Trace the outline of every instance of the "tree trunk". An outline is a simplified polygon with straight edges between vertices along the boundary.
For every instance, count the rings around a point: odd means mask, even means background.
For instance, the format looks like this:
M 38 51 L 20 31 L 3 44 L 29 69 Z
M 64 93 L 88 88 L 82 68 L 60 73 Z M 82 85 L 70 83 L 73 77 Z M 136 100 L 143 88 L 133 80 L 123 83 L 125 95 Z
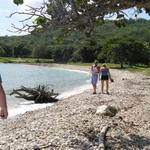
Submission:
M 121 65 L 121 68 L 124 68 L 122 61 L 120 65 Z

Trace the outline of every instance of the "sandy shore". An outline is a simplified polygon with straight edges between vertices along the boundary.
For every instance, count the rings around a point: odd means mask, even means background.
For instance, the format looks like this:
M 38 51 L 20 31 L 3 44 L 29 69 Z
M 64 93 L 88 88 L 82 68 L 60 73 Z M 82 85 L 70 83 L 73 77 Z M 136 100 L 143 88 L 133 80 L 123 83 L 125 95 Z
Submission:
M 54 104 L 53 106 L 29 112 L 19 116 L 15 119 L 1 122 L 0 127 L 0 149 L 5 150 L 30 150 L 37 149 L 34 147 L 39 147 L 40 149 L 51 150 L 95 150 L 98 144 L 96 140 L 98 134 L 104 126 L 111 126 L 107 134 L 106 143 L 106 149 L 110 150 L 150 150 L 150 77 L 139 74 L 131 73 L 130 72 L 112 69 L 111 72 L 113 78 L 116 82 L 110 83 L 110 94 L 100 94 L 92 95 L 92 90 L 88 90 L 80 94 L 72 96 L 64 100 Z M 113 106 L 118 108 L 119 112 L 113 117 L 103 116 L 96 114 L 96 110 L 98 106 L 104 105 L 104 104 Z M 52 66 L 61 68 L 88 71 L 90 67 L 85 67 L 66 65 L 56 65 Z M 100 91 L 100 84 L 97 90 Z

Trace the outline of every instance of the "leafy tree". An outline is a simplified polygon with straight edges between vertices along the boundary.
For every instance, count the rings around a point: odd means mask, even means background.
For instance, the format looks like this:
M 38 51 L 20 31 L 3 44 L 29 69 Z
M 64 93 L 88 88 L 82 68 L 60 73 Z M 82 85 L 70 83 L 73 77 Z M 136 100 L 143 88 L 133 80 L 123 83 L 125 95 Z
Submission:
M 12 47 L 8 44 L 9 45 L 2 43 L 0 43 L 0 47 L 1 51 L 0 54 L 1 52 L 1 56 L 7 57 L 11 57 L 12 55 Z
M 83 60 L 82 56 L 81 55 L 80 49 L 77 49 L 77 50 L 73 52 L 72 57 L 70 60 L 72 62 L 82 62 Z
M 3 47 L 0 46 L 0 56 L 4 56 L 5 52 L 3 48 Z
M 96 41 L 93 40 L 89 38 L 90 39 L 88 39 L 81 44 L 79 45 L 79 49 L 81 57 L 83 62 L 93 62 L 97 57 L 98 51 L 100 51 L 100 46 L 99 48 L 96 42 Z
M 51 58 L 51 52 L 49 51 L 48 50 L 47 46 L 42 43 L 43 44 L 39 44 L 33 49 L 32 53 L 32 57 L 37 58 Z
M 71 60 L 74 49 L 74 46 L 72 45 L 55 45 L 50 47 L 51 50 L 53 55 L 53 59 L 58 62 L 67 62 Z
M 13 47 L 12 46 L 8 44 L 9 45 L 3 45 L 3 48 L 5 51 L 4 57 L 12 57 Z
M 61 62 L 62 58 L 62 51 L 60 46 L 54 45 L 56 46 L 51 46 L 50 48 L 52 52 L 52 57 L 55 61 L 60 62 Z
M 22 24 L 24 25 L 20 31 L 28 31 L 30 32 L 35 30 L 49 28 L 64 27 L 67 32 L 72 31 L 80 31 L 84 33 L 88 36 L 90 36 L 92 31 L 97 25 L 101 25 L 105 22 L 104 19 L 105 15 L 116 13 L 117 17 L 115 18 L 119 21 L 115 22 L 115 24 L 120 27 L 125 25 L 126 23 L 125 16 L 126 14 L 121 10 L 132 8 L 137 8 L 137 13 L 133 14 L 138 16 L 138 13 L 142 13 L 144 9 L 149 15 L 150 13 L 150 1 L 148 0 L 123 0 L 120 1 L 116 0 L 91 0 L 93 1 L 87 0 L 48 0 L 48 3 L 43 3 L 43 6 L 42 6 L 38 9 L 29 6 L 30 9 L 26 12 L 17 12 L 10 15 L 11 16 L 15 14 L 22 14 L 29 15 L 29 17 L 24 21 L 28 21 L 28 19 L 32 19 L 34 17 L 32 16 L 37 17 L 35 20 L 34 25 L 30 25 L 26 23 Z M 23 0 L 14 0 L 14 3 L 18 5 L 23 3 Z
M 13 44 L 16 44 L 14 46 L 13 53 L 14 57 L 28 57 L 29 56 L 31 52 L 30 51 L 26 46 L 25 44 L 18 42 Z
M 143 64 L 148 65 L 150 61 L 150 52 L 148 48 L 146 48 L 146 47 L 143 43 L 136 41 L 134 43 L 130 43 L 130 49 L 129 54 L 128 61 L 130 65 L 141 64 L 139 63 Z
M 150 54 L 148 50 L 144 45 L 144 44 L 138 41 L 133 40 L 135 39 L 119 37 L 115 37 L 110 39 L 109 39 L 105 41 L 102 45 L 102 50 L 99 55 L 99 59 L 105 59 L 105 61 L 116 63 L 120 63 L 121 64 L 121 68 L 123 68 L 123 64 L 125 63 L 127 64 L 134 65 L 138 63 L 148 64 L 149 62 L 149 60 Z

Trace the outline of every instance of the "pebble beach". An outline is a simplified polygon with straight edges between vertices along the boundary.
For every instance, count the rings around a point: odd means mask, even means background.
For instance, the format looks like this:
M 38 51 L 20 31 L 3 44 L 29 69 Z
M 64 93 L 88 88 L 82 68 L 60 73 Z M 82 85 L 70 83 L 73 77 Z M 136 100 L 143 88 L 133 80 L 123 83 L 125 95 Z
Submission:
M 0 122 L 0 150 L 94 150 L 98 147 L 97 136 L 105 126 L 110 126 L 106 136 L 106 150 L 150 150 L 150 77 L 137 73 L 132 73 L 127 71 L 116 69 L 110 69 L 111 74 L 114 82 L 110 83 L 109 94 L 100 94 L 100 82 L 98 85 L 97 94 L 92 95 L 92 88 L 81 93 L 69 97 L 59 101 L 51 106 L 36 110 L 27 112 L 21 115 Z M 96 113 L 98 106 L 107 105 L 114 107 L 118 110 L 117 114 L 113 116 L 109 116 L 101 115 Z M 53 64 L 54 65 L 45 65 L 51 67 L 57 67 L 65 69 L 70 69 L 90 72 L 89 71 L 91 67 Z

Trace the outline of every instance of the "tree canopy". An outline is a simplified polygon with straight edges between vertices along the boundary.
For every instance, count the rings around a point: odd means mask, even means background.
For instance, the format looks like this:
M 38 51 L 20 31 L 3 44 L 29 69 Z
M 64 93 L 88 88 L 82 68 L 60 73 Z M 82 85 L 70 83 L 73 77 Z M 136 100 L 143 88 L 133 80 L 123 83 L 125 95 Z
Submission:
M 136 15 L 144 10 L 146 13 L 150 14 L 150 1 L 148 0 L 48 0 L 48 2 L 43 2 L 43 5 L 39 8 L 34 8 L 28 5 L 29 9 L 29 10 L 25 12 L 14 12 L 14 13 L 9 16 L 11 16 L 15 14 L 24 14 L 29 15 L 29 17 L 22 21 L 24 24 L 22 28 L 18 28 L 14 25 L 12 26 L 16 29 L 21 32 L 22 31 L 27 31 L 31 32 L 36 31 L 40 31 L 46 28 L 52 28 L 61 27 L 65 28 L 65 31 L 80 31 L 84 33 L 88 36 L 90 35 L 90 34 L 97 25 L 100 25 L 104 23 L 104 17 L 109 14 L 114 15 L 116 15 L 117 22 L 114 23 L 119 26 L 124 25 L 125 21 L 125 16 L 128 14 L 126 14 L 121 10 L 132 8 L 136 9 L 134 15 Z M 32 26 L 26 23 L 25 22 L 30 19 L 32 19 L 36 16 L 37 17 L 34 21 Z M 14 0 L 14 3 L 18 5 L 23 3 L 23 0 Z
M 115 63 L 119 63 L 121 64 L 121 68 L 123 68 L 123 64 L 134 65 L 138 63 L 144 64 L 147 65 L 149 61 L 150 52 L 148 48 L 146 48 L 146 47 L 142 42 L 134 40 L 135 39 L 124 37 L 112 37 L 114 38 L 107 39 L 102 45 L 102 49 L 100 53 L 99 54 L 99 59 L 103 59 L 106 61 Z

